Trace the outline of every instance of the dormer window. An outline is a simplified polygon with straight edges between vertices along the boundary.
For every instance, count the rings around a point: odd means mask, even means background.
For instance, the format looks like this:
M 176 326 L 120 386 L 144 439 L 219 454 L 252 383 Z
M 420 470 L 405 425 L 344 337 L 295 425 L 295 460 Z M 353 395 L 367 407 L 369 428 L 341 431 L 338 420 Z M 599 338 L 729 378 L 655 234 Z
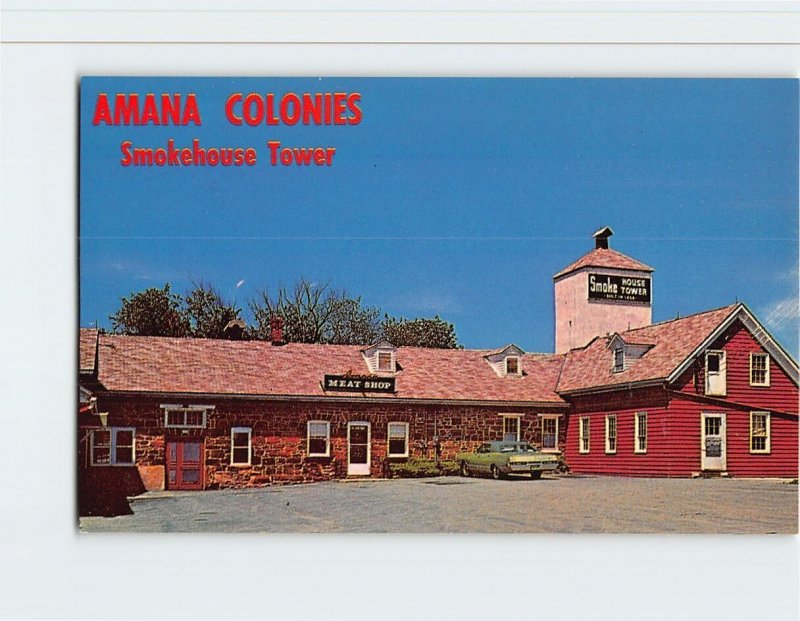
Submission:
M 492 351 L 485 355 L 486 360 L 498 377 L 515 376 L 519 377 L 523 375 L 522 362 L 522 357 L 525 352 L 515 345 L 511 344 L 499 350 Z
M 505 359 L 506 373 L 508 375 L 519 375 L 520 373 L 519 358 L 515 356 L 510 356 Z
M 619 334 L 615 334 L 610 340 L 607 347 L 611 351 L 612 361 L 611 369 L 613 373 L 621 373 L 632 366 L 650 350 L 654 345 L 650 343 L 640 343 L 626 342 Z
M 621 373 L 624 369 L 624 350 L 621 346 L 614 349 L 614 360 L 613 373 Z
M 378 352 L 377 357 L 377 370 L 381 372 L 394 372 L 393 355 L 391 352 Z
M 396 373 L 398 370 L 397 358 L 396 354 L 397 348 L 388 341 L 384 340 L 377 343 L 365 349 L 361 350 L 367 368 L 369 373 Z

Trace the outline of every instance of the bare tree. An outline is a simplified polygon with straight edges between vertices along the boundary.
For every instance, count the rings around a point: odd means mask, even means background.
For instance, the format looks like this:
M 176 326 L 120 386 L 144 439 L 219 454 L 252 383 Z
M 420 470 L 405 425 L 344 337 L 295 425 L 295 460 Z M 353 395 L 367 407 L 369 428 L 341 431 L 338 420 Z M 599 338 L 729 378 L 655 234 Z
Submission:
M 318 285 L 302 278 L 291 291 L 281 287 L 273 297 L 266 289 L 261 291 L 257 298 L 250 301 L 249 306 L 255 321 L 250 333 L 253 338 L 270 339 L 270 321 L 276 314 L 284 318 L 283 340 L 291 342 L 342 344 L 363 344 L 373 342 L 379 336 L 380 310 L 363 306 L 360 298 L 350 298 L 345 292 L 332 290 L 328 284 Z

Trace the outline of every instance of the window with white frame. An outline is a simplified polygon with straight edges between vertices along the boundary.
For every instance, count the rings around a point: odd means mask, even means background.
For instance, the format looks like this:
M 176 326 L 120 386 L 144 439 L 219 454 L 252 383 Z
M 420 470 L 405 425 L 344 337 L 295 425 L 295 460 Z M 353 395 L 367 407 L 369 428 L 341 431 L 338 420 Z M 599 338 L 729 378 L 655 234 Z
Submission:
M 388 425 L 388 457 L 408 457 L 409 453 L 408 439 L 409 437 L 409 423 L 405 422 L 390 422 Z
M 330 456 L 330 423 L 327 421 L 309 421 L 307 425 L 307 437 L 308 439 L 307 452 L 309 456 Z
M 765 353 L 750 353 L 750 385 L 755 386 L 769 386 L 770 381 L 769 370 L 769 355 Z
M 505 442 L 518 442 L 520 439 L 520 415 L 508 415 L 503 417 L 503 435 L 502 440 Z
M 506 365 L 506 375 L 519 375 L 520 371 L 519 358 L 516 356 L 510 356 L 505 359 Z
M 543 416 L 541 419 L 541 425 L 542 451 L 558 451 L 558 416 Z
M 394 366 L 393 359 L 394 357 L 392 352 L 378 352 L 377 357 L 377 370 L 381 372 L 394 372 Z
M 125 428 L 107 427 L 93 430 L 91 434 L 91 465 L 96 466 L 130 466 L 135 464 L 135 428 Z
M 770 414 L 767 412 L 750 412 L 750 453 L 770 453 Z
M 207 423 L 207 409 L 203 407 L 192 406 L 188 407 L 172 406 L 165 406 L 164 418 L 164 426 L 170 428 L 205 428 Z
M 233 427 L 231 430 L 231 465 L 250 465 L 252 457 L 252 432 L 251 428 L 245 427 Z
M 634 415 L 634 452 L 643 454 L 647 452 L 647 412 L 639 412 Z
M 617 420 L 616 415 L 609 415 L 605 417 L 605 452 L 608 454 L 616 453 L 617 447 Z
M 581 417 L 579 424 L 579 453 L 590 453 L 590 417 Z

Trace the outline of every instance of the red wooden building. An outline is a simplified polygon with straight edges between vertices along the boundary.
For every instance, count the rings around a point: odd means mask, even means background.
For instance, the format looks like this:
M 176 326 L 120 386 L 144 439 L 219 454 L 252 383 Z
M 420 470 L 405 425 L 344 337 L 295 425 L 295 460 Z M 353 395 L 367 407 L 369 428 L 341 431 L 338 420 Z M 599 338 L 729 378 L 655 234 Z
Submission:
M 310 481 L 351 476 L 384 476 L 388 464 L 416 457 L 448 459 L 489 439 L 524 439 L 564 456 L 572 472 L 640 476 L 689 476 L 706 473 L 761 477 L 798 477 L 798 366 L 743 304 L 739 304 L 651 325 L 652 268 L 607 247 L 611 229 L 596 232 L 596 248 L 555 276 L 556 354 L 527 354 L 513 344 L 498 350 L 442 350 L 394 346 L 386 341 L 363 347 L 284 343 L 277 329 L 272 342 L 118 336 L 81 329 L 80 376 L 81 396 L 93 406 L 79 415 L 83 443 L 79 449 L 81 481 L 143 489 L 202 489 Z
M 704 473 L 725 473 L 732 476 L 797 477 L 798 468 L 798 394 L 796 365 L 741 303 L 712 311 L 594 339 L 588 346 L 568 352 L 556 391 L 571 404 L 564 454 L 573 472 L 645 476 L 687 476 Z

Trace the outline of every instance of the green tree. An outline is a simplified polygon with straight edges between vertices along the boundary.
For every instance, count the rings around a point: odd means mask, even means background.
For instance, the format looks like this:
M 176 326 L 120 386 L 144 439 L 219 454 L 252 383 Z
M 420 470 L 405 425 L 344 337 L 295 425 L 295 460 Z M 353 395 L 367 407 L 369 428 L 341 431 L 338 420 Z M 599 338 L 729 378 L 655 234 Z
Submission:
M 200 282 L 193 284 L 195 288 L 186 296 L 186 314 L 189 320 L 191 336 L 205 338 L 225 338 L 224 328 L 232 320 L 241 318 L 241 308 L 237 306 L 235 302 L 225 302 L 217 290 L 208 284 Z
M 439 318 L 437 314 L 434 318 L 418 318 L 409 320 L 404 318 L 392 318 L 387 315 L 382 323 L 383 338 L 398 346 L 411 346 L 449 349 L 460 348 L 456 335 L 454 325 Z
M 324 331 L 324 342 L 334 344 L 347 344 L 360 345 L 373 343 L 379 339 L 381 333 L 380 320 L 381 311 L 378 307 L 363 307 L 361 297 L 349 298 L 343 293 L 339 293 L 326 299 L 326 303 L 330 305 L 332 310 L 328 323 Z
M 180 295 L 170 292 L 170 283 L 166 283 L 163 289 L 151 288 L 132 294 L 126 298 L 122 298 L 120 309 L 109 317 L 112 322 L 112 328 L 115 333 L 140 336 L 167 336 L 182 337 L 190 335 L 190 324 L 184 308 L 183 300 Z

